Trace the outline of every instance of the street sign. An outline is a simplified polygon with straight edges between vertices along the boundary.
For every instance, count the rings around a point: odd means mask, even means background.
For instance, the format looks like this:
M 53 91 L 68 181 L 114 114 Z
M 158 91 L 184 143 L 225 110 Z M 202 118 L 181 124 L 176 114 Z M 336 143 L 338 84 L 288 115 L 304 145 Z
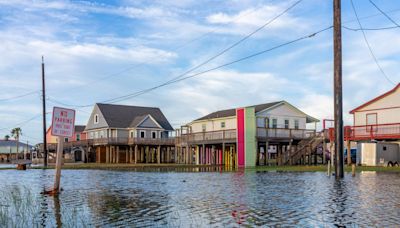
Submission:
M 75 114 L 75 110 L 62 108 L 58 107 L 54 107 L 53 110 L 52 125 L 52 129 L 51 134 L 54 136 L 69 137 L 73 137 L 74 132 Z

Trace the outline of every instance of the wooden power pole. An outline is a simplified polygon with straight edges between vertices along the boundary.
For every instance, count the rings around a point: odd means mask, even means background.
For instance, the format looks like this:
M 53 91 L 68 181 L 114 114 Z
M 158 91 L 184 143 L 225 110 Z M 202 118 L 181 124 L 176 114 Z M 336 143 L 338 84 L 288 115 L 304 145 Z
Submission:
M 42 98 L 43 116 L 43 140 L 44 158 L 44 166 L 47 167 L 48 163 L 48 154 L 47 148 L 46 129 L 46 111 L 45 86 L 45 76 L 44 59 L 42 55 Z
M 342 92 L 342 51 L 341 28 L 341 0 L 334 0 L 334 6 L 333 4 L 334 12 L 334 74 L 334 113 L 335 135 L 335 150 L 337 158 L 336 167 L 335 172 L 336 178 L 344 178 L 343 145 L 343 115 Z

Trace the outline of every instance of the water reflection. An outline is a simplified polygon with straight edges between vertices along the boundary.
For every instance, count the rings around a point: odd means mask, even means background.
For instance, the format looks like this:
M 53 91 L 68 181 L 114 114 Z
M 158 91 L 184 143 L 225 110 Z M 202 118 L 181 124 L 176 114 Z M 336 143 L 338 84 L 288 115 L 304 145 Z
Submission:
M 39 194 L 45 186 L 51 186 L 53 181 L 53 170 L 30 170 L 26 172 L 18 172 L 14 170 L 0 171 L 0 227 L 106 227 L 110 226 L 161 227 L 226 227 L 283 226 L 310 227 L 333 226 L 364 226 L 393 227 L 400 226 L 400 207 L 398 199 L 400 195 L 400 175 L 392 173 L 362 173 L 353 178 L 349 175 L 345 179 L 340 181 L 327 177 L 325 173 L 289 173 L 267 172 L 248 172 L 241 170 L 234 172 L 226 172 L 214 166 L 211 173 L 206 169 L 199 168 L 191 172 L 187 169 L 173 171 L 147 170 L 143 172 L 131 172 L 96 170 L 63 170 L 63 192 L 58 196 L 54 197 Z

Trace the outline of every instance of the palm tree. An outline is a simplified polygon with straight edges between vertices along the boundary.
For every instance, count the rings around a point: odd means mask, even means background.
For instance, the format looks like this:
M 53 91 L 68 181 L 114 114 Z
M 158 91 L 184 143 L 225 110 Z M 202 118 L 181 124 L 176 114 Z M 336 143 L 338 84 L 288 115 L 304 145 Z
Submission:
M 5 141 L 8 141 L 10 137 L 9 135 L 5 135 L 4 138 Z
M 18 157 L 19 151 L 19 138 L 22 134 L 22 129 L 19 127 L 17 127 L 11 130 L 11 135 L 15 138 L 16 142 L 17 151 L 16 152 L 16 153 Z

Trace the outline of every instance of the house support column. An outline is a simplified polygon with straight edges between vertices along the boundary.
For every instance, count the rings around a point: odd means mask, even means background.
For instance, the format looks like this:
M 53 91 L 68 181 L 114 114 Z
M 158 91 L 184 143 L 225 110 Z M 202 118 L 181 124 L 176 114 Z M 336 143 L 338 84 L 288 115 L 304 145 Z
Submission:
M 225 152 L 226 148 L 225 143 L 224 141 L 222 144 L 222 152 L 221 157 L 222 155 L 222 161 L 219 163 L 224 164 L 225 164 L 225 158 L 226 150 Z
M 134 148 L 134 163 L 136 164 L 138 161 L 138 145 L 135 145 Z
M 215 146 L 213 145 L 211 149 L 211 164 L 214 165 L 215 165 Z
M 165 162 L 170 163 L 171 163 L 171 153 L 170 155 L 171 151 L 169 145 L 167 148 L 167 161 Z
M 117 160 L 116 158 L 116 163 L 119 163 L 120 159 L 119 158 L 119 146 L 116 146 L 116 156 Z
M 126 162 L 130 163 L 133 163 L 133 151 L 132 146 L 129 146 L 129 161 Z
M 264 165 L 267 165 L 268 164 L 269 154 L 268 150 L 269 146 L 269 142 L 267 140 L 265 143 L 265 156 Z
M 145 163 L 145 149 L 142 145 L 140 148 L 140 159 L 141 157 L 140 162 L 141 163 Z
M 149 146 L 146 146 L 145 149 L 145 161 L 146 159 L 145 163 L 149 163 Z
M 110 163 L 110 150 L 109 146 L 106 146 L 106 163 Z
M 109 148 L 110 152 L 109 151 L 110 155 L 108 156 L 110 156 L 109 161 L 110 163 L 114 163 L 113 157 L 114 159 L 114 153 L 113 155 L 114 151 L 114 150 L 113 146 L 109 146 L 110 150 Z
M 161 162 L 161 148 L 160 144 L 157 148 L 157 163 L 160 164 Z
M 200 160 L 199 147 L 200 146 L 196 145 L 196 149 L 195 154 L 196 159 L 195 164 L 198 165 L 200 164 L 200 161 L 198 160 Z
M 349 140 L 346 141 L 347 153 L 347 165 L 351 165 L 352 164 L 351 157 L 351 141 Z

